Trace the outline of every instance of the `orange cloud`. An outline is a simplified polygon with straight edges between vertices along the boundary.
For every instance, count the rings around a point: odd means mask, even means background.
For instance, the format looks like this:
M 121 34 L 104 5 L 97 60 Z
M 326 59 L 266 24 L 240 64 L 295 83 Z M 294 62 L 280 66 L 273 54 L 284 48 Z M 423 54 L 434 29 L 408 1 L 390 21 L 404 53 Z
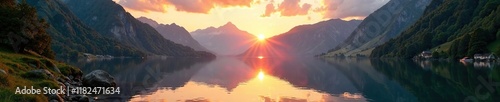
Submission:
M 267 4 L 266 6 L 266 10 L 264 14 L 263 13 L 262 17 L 269 17 L 272 13 L 276 12 L 274 5 L 270 3 L 271 4 Z
M 120 0 L 118 3 L 125 7 L 130 9 L 135 10 L 146 12 L 152 11 L 159 12 L 166 12 L 165 6 L 166 7 L 168 3 L 167 0 Z
M 281 16 L 292 16 L 303 15 L 307 15 L 309 10 L 310 10 L 312 5 L 307 3 L 302 4 L 302 6 L 299 5 L 300 0 L 285 0 L 280 4 L 279 3 L 278 8 L 275 8 L 272 2 L 270 3 L 266 6 L 266 10 L 265 13 L 261 16 L 265 17 L 269 17 L 272 13 L 279 12 L 280 12 Z
M 127 8 L 134 10 L 142 11 L 147 12 L 151 11 L 160 12 L 167 12 L 165 7 L 174 7 L 178 11 L 182 11 L 194 13 L 207 13 L 212 9 L 216 7 L 226 7 L 243 6 L 250 7 L 253 2 L 255 1 L 251 0 L 121 0 L 118 3 Z
M 322 6 L 317 8 L 313 11 L 318 12 L 319 12 L 323 14 L 324 18 L 353 18 L 351 17 L 363 18 L 367 16 L 391 0 L 322 0 Z
M 311 7 L 311 5 L 306 3 L 305 3 L 301 6 L 299 6 L 299 4 L 300 0 L 285 0 L 280 4 L 279 5 L 277 11 L 280 11 L 282 16 L 291 16 L 302 15 L 306 15 Z

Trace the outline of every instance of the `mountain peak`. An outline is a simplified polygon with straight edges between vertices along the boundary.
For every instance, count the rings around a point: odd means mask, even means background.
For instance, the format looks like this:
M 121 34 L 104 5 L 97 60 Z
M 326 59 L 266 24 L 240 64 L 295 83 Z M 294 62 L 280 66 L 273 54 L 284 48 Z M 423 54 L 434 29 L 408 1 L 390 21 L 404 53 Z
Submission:
M 177 23 L 172 23 L 168 25 L 167 23 L 167 25 L 171 27 L 182 28 L 184 29 L 185 28 L 181 26 L 176 24 Z
M 142 16 L 138 18 L 137 19 L 141 20 L 145 20 L 153 22 L 157 22 L 152 19 Z
M 231 22 L 229 22 L 224 25 L 219 28 L 223 28 L 234 29 L 232 28 L 239 29 L 235 26 L 237 25 L 235 25 Z
M 154 20 L 146 17 L 140 16 L 142 17 L 136 18 L 136 19 L 144 23 L 146 23 L 154 28 L 158 27 L 160 24 Z

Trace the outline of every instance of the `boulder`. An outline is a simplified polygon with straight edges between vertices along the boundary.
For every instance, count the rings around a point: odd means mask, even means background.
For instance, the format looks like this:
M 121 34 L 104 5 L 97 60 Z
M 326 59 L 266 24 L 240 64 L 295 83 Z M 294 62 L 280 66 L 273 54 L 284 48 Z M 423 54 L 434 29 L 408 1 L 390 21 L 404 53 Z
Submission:
M 85 95 L 81 95 L 81 96 L 78 100 L 78 102 L 89 102 L 90 101 L 89 97 Z
M 88 96 L 84 95 L 70 95 L 69 97 L 69 101 L 74 102 L 90 102 L 90 98 Z
M 90 98 L 86 95 L 71 95 L 68 97 L 68 101 L 75 102 L 90 102 Z
M 114 78 L 108 73 L 102 70 L 97 70 L 93 71 L 83 77 L 83 83 L 82 81 L 83 86 L 90 87 L 116 87 L 116 84 Z
M 64 102 L 64 99 L 60 96 L 56 94 L 47 94 L 48 100 L 51 102 Z

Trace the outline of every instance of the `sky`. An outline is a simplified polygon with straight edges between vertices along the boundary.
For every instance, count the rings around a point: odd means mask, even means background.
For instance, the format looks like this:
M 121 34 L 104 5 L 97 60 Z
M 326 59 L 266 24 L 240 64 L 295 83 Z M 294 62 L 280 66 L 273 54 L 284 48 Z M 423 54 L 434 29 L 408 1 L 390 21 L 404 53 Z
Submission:
M 330 19 L 338 19 L 349 20 L 356 19 L 361 20 L 388 2 L 390 0 L 113 0 L 122 6 L 135 17 L 145 17 L 150 18 L 160 23 L 165 24 L 175 23 L 185 28 L 191 32 L 200 29 L 204 29 L 211 26 L 218 27 L 230 22 L 234 24 L 240 29 L 255 35 L 262 35 L 269 37 L 283 33 L 298 25 L 311 24 Z

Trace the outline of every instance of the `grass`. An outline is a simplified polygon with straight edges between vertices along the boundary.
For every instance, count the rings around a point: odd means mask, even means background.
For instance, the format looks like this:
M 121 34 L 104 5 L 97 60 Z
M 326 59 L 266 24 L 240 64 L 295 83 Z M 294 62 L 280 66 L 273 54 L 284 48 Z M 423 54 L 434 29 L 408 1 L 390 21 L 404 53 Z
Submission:
M 78 74 L 81 75 L 81 71 L 79 69 L 57 61 L 45 58 L 35 54 L 31 53 L 18 54 L 11 51 L 0 48 L 0 69 L 4 70 L 8 75 L 0 74 L 0 102 L 18 102 L 35 101 L 40 102 L 49 101 L 45 95 L 25 95 L 15 94 L 16 87 L 22 87 L 26 86 L 29 87 L 33 86 L 34 88 L 41 89 L 44 87 L 59 88 L 56 80 L 48 78 L 48 76 L 44 75 L 36 75 L 27 72 L 38 69 L 46 69 L 50 71 L 57 78 L 66 75 L 66 76 Z M 57 67 L 62 73 L 58 73 L 52 68 Z
M 448 52 L 452 44 L 452 41 L 445 43 L 435 47 L 430 50 L 434 52 L 436 51 L 439 52 Z

